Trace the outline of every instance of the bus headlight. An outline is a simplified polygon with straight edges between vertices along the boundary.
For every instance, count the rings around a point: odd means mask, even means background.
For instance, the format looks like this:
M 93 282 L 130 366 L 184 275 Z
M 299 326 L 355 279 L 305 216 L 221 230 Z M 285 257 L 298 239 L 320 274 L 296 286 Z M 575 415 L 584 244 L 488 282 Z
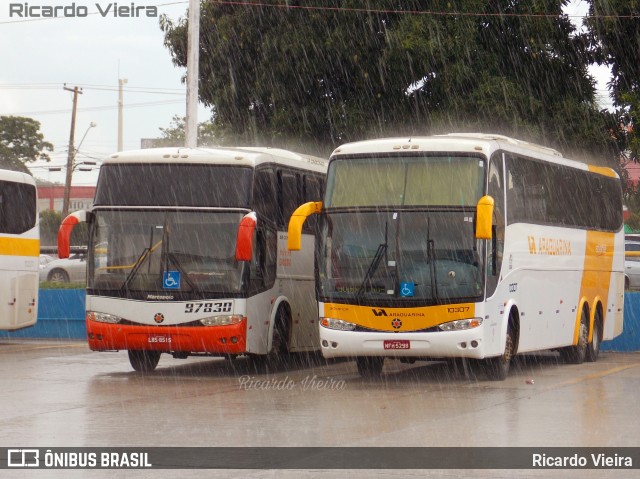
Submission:
M 357 325 L 349 322 L 337 319 L 324 317 L 320 318 L 320 322 L 321 326 L 330 329 L 345 331 L 351 331 L 355 329 Z
M 442 331 L 456 331 L 472 329 L 477 327 L 481 325 L 483 321 L 481 318 L 472 318 L 466 319 L 453 321 L 441 324 L 439 327 Z
M 238 324 L 242 322 L 245 316 L 239 315 L 221 315 L 219 316 L 213 316 L 200 319 L 200 322 L 205 326 L 225 326 Z
M 98 322 L 116 324 L 123 320 L 121 319 L 123 318 L 110 314 L 92 311 L 87 311 L 86 316 L 87 314 L 87 319 Z

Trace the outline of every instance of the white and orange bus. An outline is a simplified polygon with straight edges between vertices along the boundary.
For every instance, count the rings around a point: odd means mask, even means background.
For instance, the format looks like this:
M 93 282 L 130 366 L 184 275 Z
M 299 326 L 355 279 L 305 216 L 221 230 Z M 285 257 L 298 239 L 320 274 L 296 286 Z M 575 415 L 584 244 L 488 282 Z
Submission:
M 0 170 L 0 284 L 4 285 L 0 289 L 0 330 L 16 330 L 34 325 L 37 320 L 39 273 L 39 261 L 40 247 L 36 184 L 32 176 L 21 172 Z
M 88 269 L 86 320 L 89 347 L 94 351 L 127 350 L 132 367 L 142 372 L 156 368 L 161 353 L 168 353 L 179 359 L 194 355 L 222 356 L 249 355 L 258 360 L 289 353 L 317 350 L 319 346 L 313 270 L 314 233 L 312 224 L 304 231 L 302 251 L 291 254 L 286 247 L 286 226 L 290 215 L 300 202 L 317 197 L 323 191 L 327 160 L 272 148 L 226 148 L 204 149 L 166 148 L 116 153 L 101 165 L 93 209 L 74 213 L 64 220 L 59 233 L 58 244 L 60 257 L 68 256 L 70 231 L 81 220 L 89 223 Z
M 317 292 L 319 304 L 321 350 L 325 357 L 354 357 L 361 375 L 380 375 L 385 357 L 411 362 L 417 359 L 466 358 L 482 360 L 489 378 L 505 379 L 512 355 L 542 350 L 558 350 L 568 362 L 596 361 L 601 341 L 621 334 L 623 324 L 624 250 L 621 186 L 615 171 L 568 160 L 555 150 L 498 135 L 454 134 L 443 136 L 384 139 L 347 144 L 336 149 L 330 158 L 324 202 L 309 202 L 296 210 L 289 225 L 289 248 L 297 250 L 304 220 L 315 212 L 319 225 Z

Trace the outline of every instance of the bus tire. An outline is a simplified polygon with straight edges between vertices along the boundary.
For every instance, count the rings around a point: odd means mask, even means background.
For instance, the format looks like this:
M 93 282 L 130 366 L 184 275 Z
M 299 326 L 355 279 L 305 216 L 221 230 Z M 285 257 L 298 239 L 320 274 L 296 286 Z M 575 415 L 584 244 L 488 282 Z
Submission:
M 261 374 L 267 373 L 271 370 L 274 370 L 286 363 L 289 356 L 289 342 L 290 320 L 290 315 L 286 307 L 280 306 L 276 314 L 271 344 L 271 348 L 267 354 L 254 354 L 248 355 L 253 369 L 256 373 Z
M 287 359 L 289 355 L 289 343 L 290 319 L 290 315 L 284 306 L 279 307 L 276 315 L 273 333 L 271 349 L 269 353 L 269 359 L 277 362 L 281 362 Z
M 602 321 L 601 317 L 602 315 L 599 307 L 596 311 L 596 315 L 594 321 L 592 337 L 592 341 L 587 345 L 585 359 L 588 362 L 595 362 L 597 359 L 599 354 L 602 337 Z
M 136 371 L 145 373 L 153 371 L 156 367 L 159 361 L 161 352 L 157 351 L 135 350 L 128 350 L 128 355 L 131 366 Z
M 561 356 L 565 363 L 570 364 L 582 364 L 586 357 L 588 342 L 588 315 L 587 310 L 583 307 L 581 318 L 578 340 L 578 345 L 566 347 L 560 350 Z
M 383 368 L 384 362 L 384 357 L 372 356 L 374 357 L 357 357 L 356 360 L 357 368 L 359 373 L 362 378 L 368 378 L 366 379 L 376 378 L 380 377 Z
M 503 354 L 499 356 L 490 358 L 484 360 L 484 368 L 487 379 L 497 381 L 502 381 L 506 379 L 508 375 L 511 361 L 515 347 L 515 341 L 512 324 L 510 320 L 507 330 L 505 346 Z

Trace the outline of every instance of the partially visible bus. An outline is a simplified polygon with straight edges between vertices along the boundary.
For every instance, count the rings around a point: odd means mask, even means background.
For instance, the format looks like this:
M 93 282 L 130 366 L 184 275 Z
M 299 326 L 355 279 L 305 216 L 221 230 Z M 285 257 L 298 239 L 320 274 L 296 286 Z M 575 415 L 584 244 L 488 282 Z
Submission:
M 0 170 L 0 285 L 0 330 L 16 330 L 34 325 L 37 320 L 37 308 L 39 276 L 39 260 L 40 248 L 36 185 L 32 176 L 21 172 Z
M 602 341 L 620 335 L 623 326 L 624 244 L 621 187 L 617 174 L 609 168 L 593 166 L 565 159 L 555 150 L 498 135 L 454 134 L 442 136 L 384 139 L 347 144 L 336 149 L 330 159 L 324 203 L 311 202 L 296 209 L 289 226 L 289 249 L 298 249 L 301 228 L 309 214 L 318 213 L 319 229 L 317 292 L 319 304 L 321 349 L 325 357 L 353 357 L 362 376 L 380 375 L 385 357 L 410 362 L 419 359 L 470 358 L 483 361 L 489 379 L 505 380 L 514 354 L 557 349 L 568 362 L 596 361 Z
M 86 320 L 89 347 L 96 351 L 127 350 L 131 366 L 137 371 L 151 371 L 157 366 L 161 353 L 168 353 L 177 358 L 199 355 L 231 357 L 245 353 L 259 361 L 275 356 L 317 350 L 319 346 L 313 270 L 314 231 L 312 225 L 303 231 L 302 250 L 292 254 L 287 249 L 286 225 L 296 205 L 320 195 L 324 187 L 327 160 L 272 148 L 226 148 L 204 149 L 166 148 L 117 153 L 106 159 L 101 166 L 93 209 L 72 214 L 63 221 L 58 238 L 59 256 L 68 256 L 70 233 L 76 223 L 86 220 L 89 226 Z

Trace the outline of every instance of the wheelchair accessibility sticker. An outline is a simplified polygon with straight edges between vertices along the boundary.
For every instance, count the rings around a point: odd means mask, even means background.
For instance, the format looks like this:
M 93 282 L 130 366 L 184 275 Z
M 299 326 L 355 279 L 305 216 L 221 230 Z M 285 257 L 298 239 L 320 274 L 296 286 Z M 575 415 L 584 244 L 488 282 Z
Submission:
M 414 295 L 415 287 L 415 283 L 411 282 L 403 282 L 401 283 L 400 284 L 400 293 L 402 297 L 413 297 Z
M 181 275 L 180 271 L 163 271 L 163 289 L 179 289 L 181 281 Z

